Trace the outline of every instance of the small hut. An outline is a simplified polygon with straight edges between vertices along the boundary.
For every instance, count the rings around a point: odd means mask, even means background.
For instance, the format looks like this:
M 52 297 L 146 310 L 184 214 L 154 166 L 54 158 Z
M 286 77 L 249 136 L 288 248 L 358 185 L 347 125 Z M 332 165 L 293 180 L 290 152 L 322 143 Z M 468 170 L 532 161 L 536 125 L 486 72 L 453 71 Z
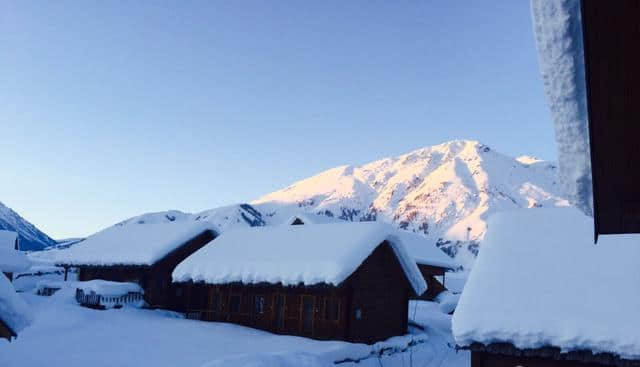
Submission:
M 18 234 L 16 232 L 4 230 L 0 230 L 0 269 L 9 280 L 13 281 L 14 273 L 28 270 L 30 266 L 30 262 L 26 256 L 20 251 Z
M 277 226 L 228 231 L 178 265 L 173 273 L 173 281 L 187 284 L 188 317 L 201 320 L 231 322 L 283 334 L 297 335 L 320 339 L 335 339 L 369 343 L 407 333 L 409 296 L 425 293 L 426 284 L 414 260 L 404 247 L 406 236 L 389 226 L 373 222 L 357 223 L 346 222 L 329 224 Z
M 489 218 L 487 232 L 478 257 L 464 289 L 452 321 L 453 333 L 458 346 L 471 350 L 471 367 L 520 366 L 553 367 L 640 366 L 640 313 L 640 298 L 637 291 L 640 272 L 637 263 L 640 258 L 639 235 L 604 236 L 600 245 L 593 246 L 592 219 L 574 208 L 551 208 L 547 209 L 530 209 L 496 214 Z
M 63 250 L 56 254 L 56 264 L 66 268 L 73 267 L 78 268 L 78 281 L 86 281 L 98 279 L 119 282 L 132 282 L 140 285 L 144 290 L 146 301 L 150 306 L 179 310 L 183 309 L 182 289 L 171 286 L 171 273 L 176 265 L 216 237 L 216 232 L 210 222 L 184 221 L 152 224 L 137 224 L 115 225 L 95 234 L 66 250 Z

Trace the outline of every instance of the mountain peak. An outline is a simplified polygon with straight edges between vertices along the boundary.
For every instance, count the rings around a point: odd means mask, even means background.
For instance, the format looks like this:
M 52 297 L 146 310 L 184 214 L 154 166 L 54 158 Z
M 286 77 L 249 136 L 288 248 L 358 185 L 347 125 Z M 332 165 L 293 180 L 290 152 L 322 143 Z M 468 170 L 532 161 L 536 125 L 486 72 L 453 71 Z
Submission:
M 554 165 L 530 165 L 492 150 L 489 146 L 474 140 L 453 140 L 432 146 L 421 148 L 399 156 L 386 158 L 362 165 L 339 166 L 293 184 L 284 189 L 266 195 L 252 202 L 257 209 L 275 212 L 287 207 L 347 220 L 378 220 L 392 223 L 398 227 L 424 235 L 445 247 L 449 245 L 450 254 L 459 257 L 462 263 L 469 263 L 477 252 L 478 243 L 484 236 L 487 217 L 497 211 L 519 208 L 535 208 L 545 206 L 565 205 L 555 181 L 556 170 Z

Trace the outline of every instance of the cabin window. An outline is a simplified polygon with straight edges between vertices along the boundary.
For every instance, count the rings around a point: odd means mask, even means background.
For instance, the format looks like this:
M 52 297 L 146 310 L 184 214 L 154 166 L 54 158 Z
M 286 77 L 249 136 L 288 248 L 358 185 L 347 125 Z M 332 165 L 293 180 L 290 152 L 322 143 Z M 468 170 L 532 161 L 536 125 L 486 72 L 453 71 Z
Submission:
M 230 300 L 230 312 L 233 313 L 238 313 L 240 310 L 240 295 L 231 295 Z
M 254 296 L 253 314 L 260 315 L 264 313 L 265 305 L 265 297 L 263 296 Z
M 325 319 L 329 321 L 338 321 L 339 319 L 339 315 L 340 303 L 338 299 L 336 298 L 326 298 L 325 301 Z
M 182 288 L 180 287 L 178 287 L 175 289 L 175 293 L 176 297 L 181 297 L 182 295 Z
M 354 313 L 355 319 L 360 320 L 362 319 L 362 309 L 360 308 L 356 308 Z

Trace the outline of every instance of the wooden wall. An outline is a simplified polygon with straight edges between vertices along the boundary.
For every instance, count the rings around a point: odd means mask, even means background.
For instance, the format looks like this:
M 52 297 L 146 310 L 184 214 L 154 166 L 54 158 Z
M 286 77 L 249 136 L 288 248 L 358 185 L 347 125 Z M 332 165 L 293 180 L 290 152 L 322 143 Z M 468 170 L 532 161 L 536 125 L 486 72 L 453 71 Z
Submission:
M 348 341 L 370 343 L 394 336 L 406 334 L 408 323 L 408 300 L 412 290 L 402 268 L 389 244 L 385 241 L 375 250 L 345 282 L 352 290 L 349 314 Z M 360 314 L 358 319 L 358 309 Z
M 301 335 L 319 339 L 345 339 L 346 313 L 346 289 L 342 287 L 320 286 L 306 287 L 302 286 L 290 287 L 269 284 L 251 285 L 243 285 L 239 283 L 220 285 L 198 284 L 184 284 L 189 306 L 186 317 L 207 321 L 230 322 L 282 334 Z M 337 305 L 337 313 L 330 312 L 331 302 Z
M 640 156 L 640 145 L 637 140 L 640 133 L 640 60 L 640 0 L 617 0 L 613 1 L 591 0 L 582 0 L 582 21 L 584 39 L 591 154 L 594 195 L 594 216 L 596 234 L 629 233 L 640 233 L 640 174 L 636 162 Z
M 445 276 L 446 269 L 444 268 L 422 264 L 418 264 L 418 267 L 426 282 L 428 287 L 427 291 L 421 295 L 415 295 L 412 298 L 430 301 L 433 301 L 437 295 L 447 289 L 435 276 Z

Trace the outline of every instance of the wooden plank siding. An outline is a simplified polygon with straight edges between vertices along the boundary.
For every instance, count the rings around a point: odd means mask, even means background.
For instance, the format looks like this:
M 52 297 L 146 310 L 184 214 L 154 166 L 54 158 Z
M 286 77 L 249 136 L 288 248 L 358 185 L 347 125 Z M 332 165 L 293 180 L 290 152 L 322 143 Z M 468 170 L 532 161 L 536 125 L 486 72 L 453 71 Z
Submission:
M 217 236 L 214 232 L 207 230 L 187 242 L 151 266 L 130 266 L 124 265 L 102 266 L 79 266 L 78 280 L 83 281 L 98 279 L 121 282 L 136 282 L 145 290 L 145 301 L 152 307 L 165 308 L 182 312 L 186 311 L 186 303 L 183 297 L 183 289 L 171 283 L 171 275 L 176 265 L 212 240 Z
M 188 294 L 188 304 L 187 317 L 207 321 L 230 322 L 281 334 L 298 335 L 318 339 L 333 339 L 370 343 L 407 333 L 408 303 L 411 287 L 402 268 L 389 244 L 385 240 L 341 285 L 286 286 L 268 283 L 254 284 L 235 283 L 216 285 L 201 283 L 186 283 L 182 285 Z
M 630 0 L 603 1 L 599 0 L 582 0 L 582 21 L 585 57 L 585 70 L 587 90 L 587 105 L 588 111 L 594 199 L 594 219 L 596 239 L 598 234 L 633 233 L 640 233 L 640 171 L 635 163 L 640 156 L 640 145 L 639 140 L 640 132 L 640 58 L 640 1 Z

